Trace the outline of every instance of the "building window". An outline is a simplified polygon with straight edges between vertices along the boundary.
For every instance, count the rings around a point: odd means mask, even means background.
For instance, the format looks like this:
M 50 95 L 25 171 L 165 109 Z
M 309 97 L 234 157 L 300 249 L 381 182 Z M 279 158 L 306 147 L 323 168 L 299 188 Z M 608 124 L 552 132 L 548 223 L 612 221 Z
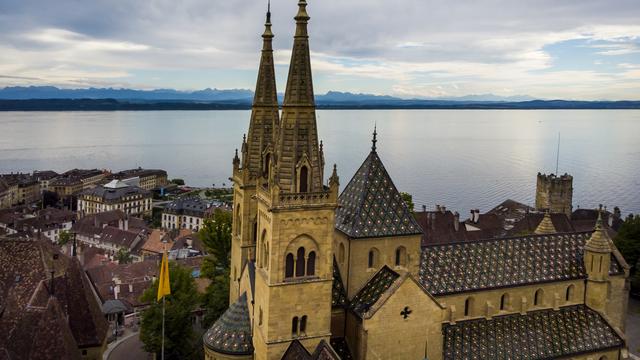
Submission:
M 285 270 L 285 278 L 292 278 L 294 274 L 294 258 L 293 254 L 289 253 L 286 257 Z
M 308 169 L 306 166 L 302 166 L 300 170 L 299 181 L 299 192 L 304 193 L 308 192 Z
M 296 277 L 300 277 L 304 276 L 305 268 L 305 251 L 304 247 L 300 247 L 297 252 L 296 263 L 296 269 L 295 274 L 296 272 Z
M 510 307 L 510 298 L 508 294 L 506 293 L 501 296 L 500 305 L 500 310 L 508 310 Z
M 311 251 L 308 256 L 307 263 L 306 272 L 306 276 L 314 276 L 315 274 L 315 269 L 316 253 L 313 251 Z M 303 317 L 303 321 L 305 318 L 307 317 Z
M 377 249 L 375 248 L 371 248 L 368 254 L 368 267 L 371 268 L 376 268 L 378 264 L 379 257 L 379 253 Z
M 406 266 L 406 248 L 402 246 L 401 246 L 396 249 L 395 256 L 395 265 L 398 266 Z
M 297 316 L 292 319 L 292 325 L 291 329 L 292 337 L 296 337 L 298 333 L 298 318 Z
M 306 335 L 307 317 L 305 314 L 301 319 L 300 322 L 299 331 L 301 335 Z
M 573 285 L 569 285 L 566 290 L 566 301 L 569 302 L 573 301 L 575 289 L 575 286 Z
M 534 298 L 534 306 L 540 306 L 544 305 L 544 292 L 542 289 L 538 289 L 535 293 Z
M 470 297 L 465 300 L 464 311 L 464 315 L 465 317 L 473 315 L 472 314 L 473 303 L 473 299 L 474 298 Z

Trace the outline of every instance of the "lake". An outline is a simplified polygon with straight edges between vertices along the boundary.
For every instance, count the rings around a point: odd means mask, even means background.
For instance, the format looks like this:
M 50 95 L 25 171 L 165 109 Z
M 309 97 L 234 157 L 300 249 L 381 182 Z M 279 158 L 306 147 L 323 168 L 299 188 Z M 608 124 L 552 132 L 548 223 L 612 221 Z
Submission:
M 507 198 L 534 204 L 536 174 L 555 172 L 558 132 L 561 136 L 559 172 L 574 175 L 574 206 L 594 208 L 601 202 L 610 207 L 619 206 L 624 213 L 640 213 L 640 110 L 323 110 L 318 112 L 319 135 L 325 144 L 326 172 L 330 173 L 333 163 L 337 163 L 343 188 L 370 151 L 373 126 L 378 126 L 378 152 L 399 189 L 413 194 L 416 206 L 441 204 L 466 216 L 471 208 L 490 209 Z M 101 168 L 115 170 L 135 167 L 160 168 L 167 170 L 171 178 L 183 178 L 193 186 L 229 185 L 234 149 L 240 147 L 243 133 L 248 129 L 249 111 L 151 111 L 147 112 L 0 112 L 0 172 L 47 170 L 64 171 L 71 168 Z

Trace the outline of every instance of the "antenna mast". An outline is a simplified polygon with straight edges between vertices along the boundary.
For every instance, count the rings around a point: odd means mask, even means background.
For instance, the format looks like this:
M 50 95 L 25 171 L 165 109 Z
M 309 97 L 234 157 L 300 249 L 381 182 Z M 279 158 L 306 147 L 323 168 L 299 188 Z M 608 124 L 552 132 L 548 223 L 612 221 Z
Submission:
M 557 155 L 556 164 L 556 170 L 555 174 L 558 175 L 559 161 L 560 143 L 560 131 L 558 134 Z

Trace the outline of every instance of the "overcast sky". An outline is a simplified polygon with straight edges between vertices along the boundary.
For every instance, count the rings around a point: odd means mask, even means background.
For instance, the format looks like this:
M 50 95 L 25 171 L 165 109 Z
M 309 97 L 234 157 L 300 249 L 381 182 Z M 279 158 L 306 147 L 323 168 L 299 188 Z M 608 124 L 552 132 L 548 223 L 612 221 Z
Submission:
M 529 95 L 542 98 L 589 99 L 640 99 L 640 4 L 638 0 L 343 0 L 309 0 L 311 47 L 316 93 L 332 90 L 384 94 L 406 97 L 436 97 L 491 93 L 501 95 Z M 127 87 L 143 89 L 168 88 L 191 90 L 206 88 L 254 88 L 267 1 L 245 0 L 0 0 L 0 86 L 21 85 L 53 85 L 67 87 Z M 297 0 L 274 0 L 272 5 L 279 91 L 284 90 L 297 6 Z

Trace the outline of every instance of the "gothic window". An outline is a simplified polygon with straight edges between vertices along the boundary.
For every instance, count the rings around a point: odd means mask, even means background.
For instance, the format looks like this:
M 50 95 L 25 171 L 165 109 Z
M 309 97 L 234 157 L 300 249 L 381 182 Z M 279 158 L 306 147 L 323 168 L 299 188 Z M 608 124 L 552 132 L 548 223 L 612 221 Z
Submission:
M 473 298 L 471 297 L 470 297 L 465 300 L 464 313 L 464 317 L 472 315 L 473 302 Z
M 261 267 L 265 267 L 267 263 L 268 259 L 267 246 L 266 240 L 267 236 L 267 231 L 263 229 L 260 240 L 261 240 L 259 247 L 260 251 L 259 258 L 259 266 Z
M 379 257 L 379 253 L 377 249 L 375 248 L 371 248 L 368 254 L 368 267 L 371 268 L 376 268 L 378 264 Z
M 306 273 L 307 276 L 314 276 L 315 274 L 315 267 L 316 253 L 313 251 L 311 251 L 308 256 L 307 262 Z M 305 319 L 305 317 L 302 318 Z
M 266 241 L 265 243 L 265 258 L 264 267 L 269 268 L 269 245 Z
M 406 266 L 406 248 L 402 246 L 401 246 L 396 249 L 395 256 L 395 265 L 398 266 Z
M 306 334 L 307 316 L 305 315 L 301 317 L 299 329 L 300 333 L 300 334 L 304 335 Z
M 575 286 L 573 285 L 569 285 L 566 290 L 566 296 L 565 298 L 567 302 L 573 301 L 575 289 Z
M 263 171 L 265 176 L 267 176 L 269 175 L 270 167 L 271 154 L 269 153 L 267 153 L 265 157 L 264 167 Z
M 538 289 L 535 294 L 534 299 L 534 306 L 540 306 L 544 305 L 544 292 L 542 289 Z
M 291 334 L 292 332 L 292 337 L 296 337 L 298 333 L 298 318 L 297 316 L 292 319 L 292 327 Z
M 506 293 L 501 296 L 500 305 L 500 310 L 508 310 L 510 306 L 510 298 L 509 294 Z
M 304 247 L 300 247 L 297 251 L 296 262 L 296 267 L 295 276 L 297 277 L 301 277 L 305 275 L 305 251 Z
M 302 166 L 300 170 L 299 181 L 299 192 L 304 193 L 308 192 L 308 177 L 309 179 L 308 169 L 306 166 Z
M 241 217 L 241 208 L 240 204 L 237 205 L 236 216 L 236 235 L 240 235 L 241 233 L 242 220 Z
M 259 313 L 259 324 L 257 325 L 261 326 L 263 322 L 263 312 L 261 307 L 260 306 Z
M 258 227 L 257 220 L 258 219 L 254 220 L 253 226 L 252 243 L 255 244 L 256 244 L 257 240 L 257 235 Z
M 343 264 L 345 259 L 345 247 L 343 243 L 341 242 L 340 241 L 338 255 L 338 259 L 340 264 Z
M 294 255 L 290 253 L 286 255 L 285 274 L 285 278 L 292 278 L 294 274 Z

